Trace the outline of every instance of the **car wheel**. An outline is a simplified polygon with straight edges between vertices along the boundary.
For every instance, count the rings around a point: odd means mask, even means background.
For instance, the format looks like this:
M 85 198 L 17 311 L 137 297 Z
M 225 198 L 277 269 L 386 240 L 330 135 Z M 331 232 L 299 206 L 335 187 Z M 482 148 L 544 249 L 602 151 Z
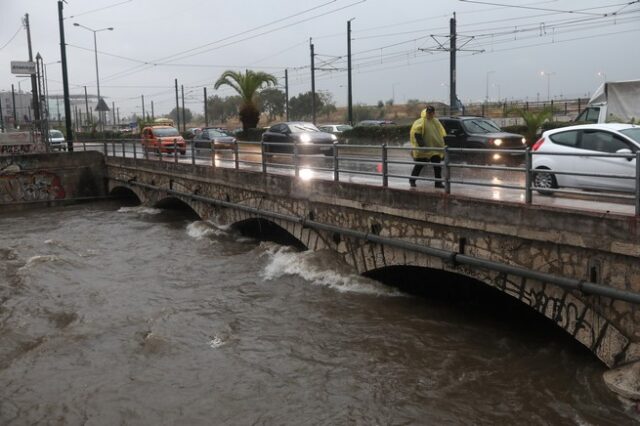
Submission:
M 549 170 L 547 169 L 539 168 L 535 173 L 534 171 L 533 185 L 540 195 L 553 195 L 553 192 L 544 189 L 557 189 L 558 187 L 556 179 L 554 174 L 539 170 Z

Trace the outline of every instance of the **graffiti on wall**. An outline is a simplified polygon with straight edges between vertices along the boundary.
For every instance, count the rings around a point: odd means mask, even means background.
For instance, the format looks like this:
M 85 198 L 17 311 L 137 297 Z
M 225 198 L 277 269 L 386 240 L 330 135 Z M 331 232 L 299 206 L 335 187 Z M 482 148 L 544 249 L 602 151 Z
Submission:
M 0 174 L 0 203 L 42 201 L 56 200 L 65 198 L 66 192 L 58 175 L 47 171 L 35 171 L 33 172 L 22 172 L 16 173 Z
M 44 152 L 43 146 L 36 144 L 0 144 L 0 155 L 18 155 L 32 153 L 37 153 Z

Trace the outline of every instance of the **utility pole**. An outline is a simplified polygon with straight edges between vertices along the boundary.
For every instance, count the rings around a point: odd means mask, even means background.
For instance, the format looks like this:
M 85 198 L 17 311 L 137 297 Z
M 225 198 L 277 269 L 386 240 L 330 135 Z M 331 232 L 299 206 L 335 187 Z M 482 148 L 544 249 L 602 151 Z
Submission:
M 456 32 L 456 16 L 454 11 L 453 17 L 450 21 L 449 47 L 448 48 L 436 38 L 445 36 L 432 36 L 438 45 L 436 48 L 418 49 L 421 51 L 444 51 L 450 53 L 450 82 L 449 86 L 450 90 L 450 111 L 452 115 L 458 112 L 458 100 L 456 92 L 456 53 L 460 51 L 467 51 L 480 53 L 485 51 L 484 50 L 462 49 L 465 45 L 471 41 L 474 37 L 465 37 L 466 39 L 459 48 L 457 45 L 457 40 L 458 36 Z
M 91 123 L 93 121 L 91 118 L 89 111 L 88 100 L 87 87 L 85 86 L 84 85 L 85 102 L 86 116 L 87 124 Z
M 2 108 L 2 102 L 0 98 L 0 132 L 4 132 L 5 130 L 3 113 Z
M 119 107 L 116 109 L 117 113 L 117 122 L 119 125 L 120 121 Z
M 116 102 L 112 101 L 112 121 L 114 125 L 120 124 L 116 122 L 116 112 L 115 103 Z M 116 130 L 118 129 L 113 129 Z
M 204 99 L 204 111 L 205 127 L 208 127 L 208 117 L 207 98 L 207 89 L 205 86 L 203 91 Z
M 154 104 L 154 101 L 151 101 L 151 117 L 152 121 L 155 121 Z
M 12 91 L 12 98 L 13 114 L 13 118 L 14 122 L 13 124 L 15 130 L 17 127 L 17 117 L 15 99 L 15 93 L 14 86 L 13 84 L 11 85 Z
M 187 131 L 186 130 L 186 120 L 185 115 L 184 96 L 184 87 L 185 86 L 181 85 L 181 90 L 182 110 L 182 116 L 183 132 Z
M 177 77 L 175 80 L 175 88 L 176 108 L 176 116 L 177 128 L 179 131 L 180 127 L 180 118 L 179 105 L 178 86 Z
M 353 116 L 352 93 L 352 73 L 351 50 L 351 21 L 356 18 L 353 18 L 347 21 L 347 49 L 348 71 L 348 124 L 353 125 Z
M 458 110 L 457 106 L 456 83 L 456 22 L 455 11 L 453 16 L 450 20 L 450 106 L 451 112 L 454 116 Z
M 60 39 L 61 57 L 62 67 L 63 87 L 64 99 L 65 117 L 66 127 L 67 149 L 68 152 L 73 151 L 73 132 L 71 120 L 71 111 L 69 94 L 69 90 L 66 55 L 66 46 L 64 34 L 63 13 L 63 4 L 62 0 L 58 0 L 58 13 L 59 23 Z
M 310 37 L 310 44 L 311 66 L 311 92 L 312 100 L 312 123 L 315 124 L 316 122 L 316 101 L 315 96 L 316 98 L 315 91 L 315 66 L 314 61 L 315 57 L 314 50 L 314 45 Z
M 144 121 L 146 121 L 145 106 L 144 99 L 144 95 L 141 95 L 142 109 L 143 122 Z
M 32 102 L 34 110 L 35 121 L 39 124 L 40 116 L 40 108 L 39 95 L 36 78 L 36 74 L 31 74 L 32 98 Z M 26 30 L 27 34 L 28 50 L 29 62 L 33 62 L 33 58 L 31 40 L 29 18 L 29 13 L 25 14 L 24 23 Z
M 285 69 L 285 121 L 289 121 L 289 92 L 288 73 L 288 69 Z

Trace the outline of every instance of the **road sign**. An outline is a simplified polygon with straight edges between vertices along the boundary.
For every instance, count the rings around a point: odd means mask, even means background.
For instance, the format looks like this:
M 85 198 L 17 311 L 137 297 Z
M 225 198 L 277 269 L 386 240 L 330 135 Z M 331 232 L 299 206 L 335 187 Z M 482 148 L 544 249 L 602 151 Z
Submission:
M 35 62 L 27 61 L 11 61 L 11 73 L 14 74 L 28 75 L 29 74 L 36 74 L 36 66 Z

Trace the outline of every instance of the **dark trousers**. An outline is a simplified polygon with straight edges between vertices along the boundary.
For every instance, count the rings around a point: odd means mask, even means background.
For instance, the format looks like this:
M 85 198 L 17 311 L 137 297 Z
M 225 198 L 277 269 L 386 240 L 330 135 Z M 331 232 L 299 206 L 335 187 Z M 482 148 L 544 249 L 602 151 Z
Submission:
M 434 154 L 430 159 L 424 158 L 415 158 L 414 161 L 418 162 L 427 163 L 440 164 L 440 157 Z M 419 176 L 425 164 L 415 164 L 412 171 L 411 176 L 414 177 Z M 433 170 L 434 168 L 434 177 L 437 179 L 441 179 L 441 167 L 434 165 Z M 410 184 L 415 186 L 415 179 L 410 179 Z M 436 185 L 440 186 L 441 182 L 436 182 Z

